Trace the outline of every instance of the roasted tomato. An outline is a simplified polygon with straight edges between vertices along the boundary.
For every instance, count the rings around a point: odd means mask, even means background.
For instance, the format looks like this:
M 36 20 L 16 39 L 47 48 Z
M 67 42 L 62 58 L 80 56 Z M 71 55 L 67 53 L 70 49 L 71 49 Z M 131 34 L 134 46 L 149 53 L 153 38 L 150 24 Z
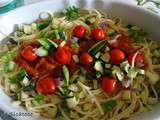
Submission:
M 85 27 L 81 25 L 77 25 L 73 30 L 74 37 L 75 36 L 79 38 L 80 38 L 84 37 L 86 32 L 86 28 Z
M 86 52 L 84 53 L 80 56 L 80 61 L 83 65 L 87 65 L 87 66 L 92 64 L 93 62 L 93 58 L 90 54 L 89 56 L 89 53 Z
M 91 34 L 92 34 L 92 36 L 95 40 L 99 41 L 105 38 L 106 33 L 103 29 L 99 28 L 97 28 L 93 30 Z
M 56 61 L 60 64 L 68 64 L 71 60 L 71 53 L 69 47 L 65 46 L 63 47 L 58 47 L 57 51 L 55 55 L 55 57 Z
M 111 57 L 110 62 L 113 64 L 119 64 L 125 57 L 125 56 L 124 52 L 119 49 L 113 49 L 112 51 L 111 49 L 110 56 Z
M 114 78 L 106 76 L 107 77 L 102 77 L 101 80 L 101 86 L 104 91 L 108 93 L 112 93 L 115 92 L 116 88 L 116 80 Z
M 21 56 L 28 61 L 32 62 L 33 61 L 38 57 L 34 51 L 34 48 L 32 46 L 28 46 L 24 48 L 21 52 Z
M 46 77 L 42 79 L 40 79 L 38 80 L 36 88 L 38 93 L 41 94 L 50 94 L 55 92 L 56 90 L 56 84 L 54 78 L 51 76 L 47 76 L 49 77 Z

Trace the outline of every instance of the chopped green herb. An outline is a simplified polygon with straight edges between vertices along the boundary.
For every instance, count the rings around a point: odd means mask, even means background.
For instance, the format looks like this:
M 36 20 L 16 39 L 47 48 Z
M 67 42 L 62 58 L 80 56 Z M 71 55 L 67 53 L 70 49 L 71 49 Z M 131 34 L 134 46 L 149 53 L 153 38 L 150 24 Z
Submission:
M 33 90 L 33 86 L 31 85 L 26 85 L 28 86 L 23 86 L 22 90 L 25 92 L 29 92 Z
M 102 106 L 105 111 L 112 111 L 112 110 L 117 104 L 116 100 L 112 100 L 102 103 Z
M 48 35 L 47 31 L 42 31 L 41 33 L 40 31 L 39 38 L 46 38 Z
M 6 73 L 11 71 L 14 67 L 14 63 L 13 60 L 15 56 L 14 53 L 13 53 L 9 51 L 2 56 L 4 70 Z
M 19 82 L 17 78 L 17 76 L 12 76 L 14 77 L 9 77 L 9 82 L 12 84 L 18 84 Z
M 45 96 L 43 95 L 36 94 L 38 95 L 33 96 L 34 100 L 38 102 L 43 101 L 45 98 Z
M 138 29 L 135 29 L 135 26 L 132 26 L 128 31 L 133 39 L 134 39 L 135 42 L 144 43 L 146 40 L 146 33 L 142 33 L 142 31 Z
M 9 82 L 13 84 L 20 84 L 20 83 L 26 75 L 28 78 L 28 76 L 25 70 L 21 70 L 17 75 L 10 77 L 9 78 Z
M 79 12 L 79 8 L 78 8 L 74 6 L 71 6 L 66 9 L 66 13 L 65 14 L 68 20 L 71 21 L 76 20 L 79 16 L 80 18 Z

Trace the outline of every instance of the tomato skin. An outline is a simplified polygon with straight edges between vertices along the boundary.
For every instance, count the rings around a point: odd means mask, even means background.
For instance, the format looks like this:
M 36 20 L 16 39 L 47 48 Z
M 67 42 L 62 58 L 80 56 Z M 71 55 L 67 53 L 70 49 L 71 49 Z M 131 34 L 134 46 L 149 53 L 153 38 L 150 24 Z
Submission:
M 99 28 L 97 28 L 93 30 L 91 34 L 92 34 L 92 37 L 98 41 L 100 41 L 105 38 L 106 33 L 103 29 Z
M 93 57 L 91 56 L 86 52 L 84 53 L 80 56 L 80 61 L 82 64 L 87 66 L 92 64 L 93 62 Z
M 122 34 L 122 36 L 118 39 L 119 41 L 118 45 L 119 43 L 118 47 L 122 49 L 125 53 L 130 54 L 132 49 L 131 50 L 132 46 L 131 43 L 132 45 L 132 41 L 130 37 L 128 36 L 126 36 Z
M 107 77 L 102 77 L 101 80 L 101 86 L 104 91 L 108 93 L 112 93 L 115 92 L 116 88 L 116 80 L 114 78 L 106 76 Z
M 30 75 L 34 77 L 40 76 L 39 75 L 39 74 L 38 70 L 34 67 L 29 65 L 27 61 L 24 60 L 21 56 L 17 56 L 15 60 L 15 62 L 19 64 L 22 68 L 26 70 L 29 74 Z
M 113 49 L 112 51 L 111 49 L 110 55 L 111 59 L 110 57 L 110 62 L 114 64 L 119 64 L 125 57 L 125 56 L 124 52 L 119 49 Z
M 34 51 L 34 48 L 32 46 L 28 46 L 24 48 L 21 52 L 21 56 L 28 61 L 33 62 L 36 58 L 37 60 L 37 56 L 38 57 Z
M 142 66 L 139 66 L 139 65 L 145 64 L 144 63 L 144 57 L 142 53 L 138 53 L 135 59 L 135 65 L 136 65 L 140 67 Z M 130 55 L 129 53 L 128 60 L 129 64 L 132 64 L 132 60 L 134 55 L 132 52 Z
M 128 36 L 126 36 L 122 34 L 121 35 L 116 41 L 109 43 L 109 47 L 112 48 L 121 48 L 125 53 L 130 54 L 131 52 L 132 44 L 131 46 L 132 42 L 132 41 L 130 37 Z
M 55 92 L 56 90 L 56 84 L 54 78 L 51 76 L 49 76 L 43 79 L 39 79 L 37 83 L 37 88 L 36 86 L 37 92 L 40 94 L 44 94 L 42 93 L 46 94 L 50 94 Z
M 80 38 L 84 37 L 86 32 L 86 28 L 85 27 L 81 25 L 77 25 L 73 30 L 74 37 L 75 36 L 79 38 Z
M 68 64 L 71 60 L 71 53 L 68 47 L 66 46 L 62 47 L 58 47 L 57 51 L 55 55 L 55 57 L 56 61 L 60 64 Z

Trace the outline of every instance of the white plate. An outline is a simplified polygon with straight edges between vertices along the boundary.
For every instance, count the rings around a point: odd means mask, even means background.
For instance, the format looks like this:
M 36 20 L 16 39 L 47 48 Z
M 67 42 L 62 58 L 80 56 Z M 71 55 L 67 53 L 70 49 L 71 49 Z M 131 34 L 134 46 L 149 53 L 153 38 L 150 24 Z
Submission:
M 120 17 L 125 22 L 138 25 L 143 28 L 146 32 L 148 32 L 151 37 L 156 40 L 160 40 L 160 33 L 159 35 L 160 29 L 160 17 L 153 13 L 133 5 L 127 5 L 129 4 L 122 2 L 125 0 L 121 0 L 121 2 L 112 1 L 104 0 L 55 0 L 51 1 L 48 1 L 42 2 L 27 6 L 19 8 L 8 13 L 4 15 L 0 18 L 0 31 L 6 34 L 10 34 L 13 30 L 14 26 L 14 24 L 24 23 L 29 23 L 33 21 L 37 18 L 39 13 L 42 11 L 50 10 L 53 11 L 57 11 L 61 10 L 70 5 L 75 5 L 81 8 L 89 8 L 89 9 L 93 8 L 105 11 L 110 14 L 114 16 Z M 19 107 L 13 107 L 11 104 L 11 100 L 1 89 L 0 92 L 0 108 L 4 110 L 7 113 L 14 112 L 12 113 L 26 112 L 23 108 Z M 131 118 L 133 120 L 160 120 L 160 104 L 158 104 L 154 107 L 153 111 L 148 111 L 150 112 L 143 113 L 135 117 Z M 12 116 L 20 120 L 38 120 L 37 118 L 33 116 L 32 117 L 16 116 Z M 0 34 L 0 39 L 4 38 L 4 36 Z

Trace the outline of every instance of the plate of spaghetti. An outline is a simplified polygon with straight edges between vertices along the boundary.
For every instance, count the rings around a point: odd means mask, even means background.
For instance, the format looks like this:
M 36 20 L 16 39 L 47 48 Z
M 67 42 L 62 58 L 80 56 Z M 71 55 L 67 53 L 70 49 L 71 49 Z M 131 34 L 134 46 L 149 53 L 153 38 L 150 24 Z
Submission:
M 105 11 L 94 8 L 82 8 L 78 5 L 69 4 L 64 8 L 55 12 L 47 10 L 35 12 L 36 16 L 32 22 L 25 23 L 25 20 L 19 22 L 13 23 L 15 29 L 7 37 L 0 46 L 0 85 L 5 94 L 9 96 L 11 99 L 7 99 L 13 109 L 14 108 L 19 107 L 36 116 L 40 116 L 44 119 L 63 120 L 122 120 L 132 118 L 132 116 L 137 115 L 140 113 L 152 110 L 152 106 L 158 104 L 160 92 L 160 42 L 153 40 L 148 35 L 147 31 L 137 24 L 125 22 L 119 17 L 114 17 Z M 36 4 L 29 6 L 35 8 Z M 0 33 L 5 36 L 6 34 L 2 32 Z M 5 16 L 2 19 L 3 22 Z

